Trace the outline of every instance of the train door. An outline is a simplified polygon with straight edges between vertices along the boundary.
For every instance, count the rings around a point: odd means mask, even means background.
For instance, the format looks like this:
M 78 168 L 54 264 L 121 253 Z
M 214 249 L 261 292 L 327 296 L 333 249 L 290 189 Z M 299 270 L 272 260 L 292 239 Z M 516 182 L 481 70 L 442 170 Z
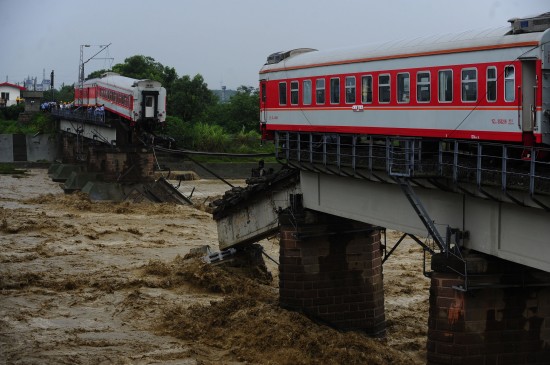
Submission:
M 543 69 L 542 78 L 542 109 L 540 125 L 540 130 L 542 134 L 542 142 L 546 144 L 550 144 L 550 69 Z M 549 54 L 550 57 L 550 51 Z
M 150 118 L 154 117 L 154 101 L 153 96 L 149 95 L 145 97 L 145 118 Z
M 142 91 L 142 114 L 145 119 L 156 118 L 158 113 L 157 108 L 158 110 L 158 99 L 159 91 Z
M 267 91 L 267 87 L 266 80 L 261 80 L 260 85 L 260 120 L 261 124 L 266 122 L 266 111 Z
M 531 135 L 536 125 L 536 95 L 537 91 L 536 68 L 536 60 L 522 60 L 521 65 L 522 71 L 521 94 L 518 106 L 520 109 L 520 119 L 522 132 L 526 135 Z
M 262 136 L 262 140 L 273 139 L 270 135 L 267 130 L 267 109 L 266 111 L 267 105 L 267 80 L 264 79 L 260 81 L 260 132 Z

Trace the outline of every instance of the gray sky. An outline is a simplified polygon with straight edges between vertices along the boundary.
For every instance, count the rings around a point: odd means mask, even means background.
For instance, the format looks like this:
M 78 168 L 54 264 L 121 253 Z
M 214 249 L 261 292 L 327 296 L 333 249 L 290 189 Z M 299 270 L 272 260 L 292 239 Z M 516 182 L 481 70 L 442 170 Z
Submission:
M 111 43 L 108 53 L 104 52 L 96 57 L 113 57 L 114 61 L 92 59 L 86 65 L 86 74 L 124 62 L 125 58 L 139 54 L 152 57 L 165 66 L 174 67 L 179 76 L 202 74 L 210 89 L 219 89 L 222 83 L 232 90 L 241 85 L 257 86 L 258 72 L 270 53 L 304 47 L 328 49 L 443 33 L 449 33 L 507 25 L 510 18 L 540 14 L 550 10 L 548 0 L 278 0 L 59 0 L 0 0 L 0 82 L 22 82 L 27 76 L 36 77 L 41 81 L 44 68 L 48 79 L 52 68 L 56 75 L 56 89 L 61 83 L 72 84 L 77 82 L 80 46 L 84 44 L 98 45 Z M 85 60 L 101 49 L 97 46 L 84 49 Z

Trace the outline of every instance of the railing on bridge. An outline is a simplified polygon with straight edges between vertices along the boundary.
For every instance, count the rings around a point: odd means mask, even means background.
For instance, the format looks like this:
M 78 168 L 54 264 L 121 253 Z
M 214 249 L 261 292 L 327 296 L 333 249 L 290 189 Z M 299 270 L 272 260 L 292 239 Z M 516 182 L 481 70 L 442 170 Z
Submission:
M 78 108 L 74 109 L 64 108 L 54 108 L 50 111 L 53 116 L 60 118 L 77 122 L 82 122 L 98 124 L 105 124 L 105 112 L 97 109 L 90 109 Z
M 392 182 L 397 175 L 416 180 L 426 179 L 432 184 L 440 188 L 458 190 L 470 194 L 472 185 L 477 195 L 482 195 L 489 199 L 502 200 L 501 194 L 511 201 L 523 205 L 522 199 L 514 195 L 518 193 L 528 193 L 532 201 L 546 210 L 550 210 L 548 206 L 537 199 L 536 196 L 550 196 L 550 148 L 529 147 L 473 141 L 451 140 L 430 141 L 406 137 L 388 137 L 364 135 L 347 135 L 289 132 L 279 132 L 275 134 L 276 157 L 298 168 L 307 170 L 384 182 Z

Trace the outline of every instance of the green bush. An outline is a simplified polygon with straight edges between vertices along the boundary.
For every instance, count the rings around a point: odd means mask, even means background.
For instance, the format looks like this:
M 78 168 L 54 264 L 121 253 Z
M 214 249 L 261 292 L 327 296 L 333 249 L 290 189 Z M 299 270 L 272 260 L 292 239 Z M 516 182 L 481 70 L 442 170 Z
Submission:
M 56 129 L 55 127 L 55 123 L 52 117 L 49 114 L 39 113 L 34 115 L 31 122 L 31 126 L 36 132 L 47 133 L 55 133 Z
M 261 144 L 261 135 L 255 131 L 247 131 L 241 130 L 239 133 L 233 134 L 228 133 L 223 127 L 217 124 L 201 123 L 194 124 L 185 122 L 177 117 L 168 116 L 166 122 L 165 134 L 173 138 L 176 142 L 176 148 L 194 150 L 208 152 L 221 152 L 246 154 L 259 153 L 274 153 L 274 145 L 271 143 Z
M 18 120 L 19 114 L 23 112 L 24 112 L 24 103 L 18 103 L 20 104 L 10 106 L 5 108 L 0 108 L 0 120 L 14 121 Z
M 9 174 L 22 175 L 26 174 L 26 170 L 18 169 L 13 165 L 11 164 L 0 164 L 0 174 Z
M 233 136 L 232 140 L 233 140 L 231 152 L 247 154 L 258 153 L 274 153 L 274 145 L 271 143 L 261 144 L 261 136 L 257 131 L 242 132 L 242 131 Z
M 221 126 L 203 123 L 198 123 L 191 126 L 190 135 L 192 142 L 192 148 L 196 150 L 214 152 L 224 152 L 228 151 L 230 139 L 228 135 Z
M 179 149 L 186 145 L 186 139 L 189 135 L 189 126 L 181 119 L 177 117 L 171 116 L 167 116 L 166 121 L 166 126 L 163 132 L 168 136 L 173 137 Z
M 16 120 L 0 120 L 0 134 L 25 134 L 48 133 L 55 133 L 55 122 L 48 114 L 38 113 L 32 116 L 31 123 L 25 124 L 20 123 Z

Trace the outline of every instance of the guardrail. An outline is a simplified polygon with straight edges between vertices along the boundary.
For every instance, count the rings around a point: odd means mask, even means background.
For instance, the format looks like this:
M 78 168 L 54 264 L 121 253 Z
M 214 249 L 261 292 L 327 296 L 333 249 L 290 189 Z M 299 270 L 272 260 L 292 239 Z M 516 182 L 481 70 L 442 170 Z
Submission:
M 550 210 L 547 206 L 536 199 L 537 195 L 550 196 L 550 148 L 530 147 L 474 141 L 452 140 L 426 140 L 418 138 L 373 136 L 369 135 L 347 135 L 293 132 L 276 132 L 275 137 L 276 157 L 298 168 L 377 181 L 391 182 L 393 176 L 402 176 L 414 179 L 428 179 L 437 184 L 448 186 L 450 181 L 453 188 L 461 190 L 463 184 L 474 185 L 485 197 L 502 200 L 486 189 L 496 189 L 513 201 L 523 205 L 522 200 L 511 193 L 518 191 L 529 193 L 531 199 L 545 209 Z
M 79 122 L 105 123 L 105 112 L 100 110 L 82 109 L 83 108 L 71 109 L 53 108 L 50 112 L 53 116 Z

